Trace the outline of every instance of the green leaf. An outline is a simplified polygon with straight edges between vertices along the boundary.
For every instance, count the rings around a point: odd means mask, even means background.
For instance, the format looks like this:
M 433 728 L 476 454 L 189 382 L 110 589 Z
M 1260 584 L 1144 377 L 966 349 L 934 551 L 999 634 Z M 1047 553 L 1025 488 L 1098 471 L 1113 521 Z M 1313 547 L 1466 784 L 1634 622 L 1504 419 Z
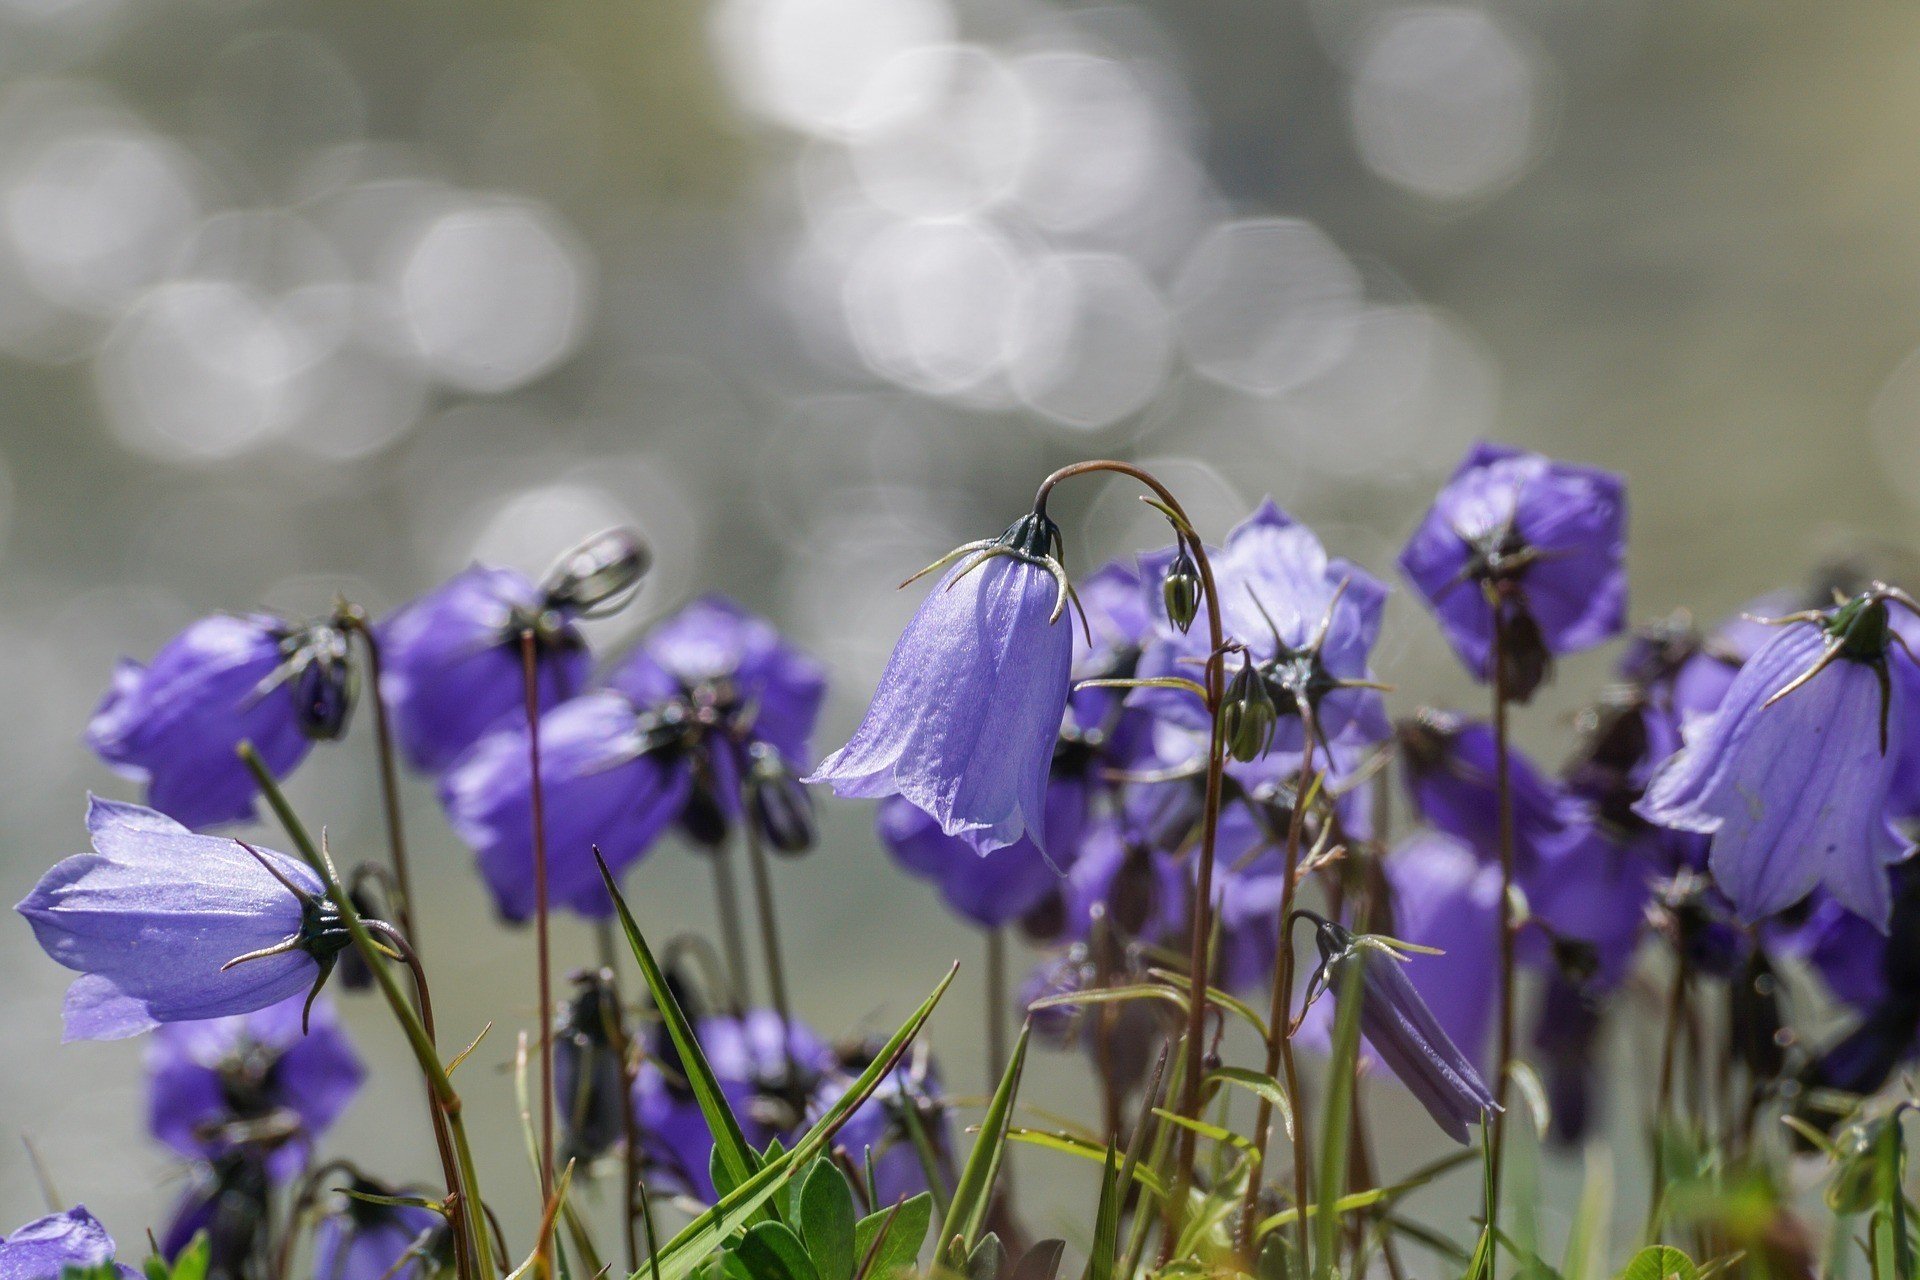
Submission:
M 932 1219 L 933 1203 L 930 1194 L 923 1192 L 892 1208 L 869 1215 L 857 1222 L 855 1236 L 855 1253 L 862 1261 L 872 1254 L 872 1261 L 864 1273 L 864 1280 L 890 1280 L 898 1271 L 915 1266 Z
M 819 1274 L 800 1239 L 787 1225 L 777 1222 L 762 1222 L 748 1229 L 734 1250 L 757 1280 L 820 1280 Z
M 209 1235 L 203 1230 L 195 1233 L 186 1247 L 174 1259 L 169 1272 L 169 1280 L 206 1280 L 210 1268 L 211 1250 Z
M 1084 1274 L 1085 1280 L 1111 1280 L 1117 1260 L 1119 1223 L 1122 1195 L 1118 1151 L 1110 1141 L 1107 1146 L 1093 1242 Z
M 680 1061 L 692 1092 L 715 1142 L 715 1167 L 724 1169 L 726 1185 L 736 1190 L 762 1167 L 759 1158 L 747 1142 L 687 1017 L 677 1001 L 597 848 L 593 853 L 624 932 Z
M 1291 1105 L 1281 1082 L 1263 1073 L 1241 1068 L 1220 1067 L 1207 1074 L 1206 1081 L 1233 1084 L 1248 1090 L 1271 1105 L 1281 1122 L 1289 1141 L 1294 1137 L 1294 1122 Z
M 1006 1264 L 1006 1252 L 997 1235 L 989 1231 L 972 1250 L 966 1261 L 966 1273 L 969 1280 L 998 1280 Z
M 985 1113 L 977 1139 L 958 1180 L 939 1234 L 941 1249 L 955 1266 L 964 1265 L 980 1238 L 1007 1140 L 1013 1106 L 1023 1071 L 1031 1033 L 1031 1023 L 1024 1024 L 1006 1068 Z
M 1104 1162 L 1105 1148 L 1081 1138 L 1060 1131 L 1041 1131 L 1022 1128 L 1009 1128 L 1008 1140 L 1074 1155 L 1095 1162 Z M 1156 1198 L 1164 1200 L 1167 1193 L 1164 1184 L 1146 1163 L 1137 1162 L 1131 1178 Z
M 1057 1237 L 1036 1242 L 1022 1255 L 1009 1274 L 1009 1280 L 1056 1280 L 1065 1254 L 1065 1242 Z
M 1684 1252 L 1670 1246 L 1656 1245 L 1640 1250 L 1620 1274 L 1617 1280 L 1698 1280 L 1698 1268 Z
M 858 1261 L 856 1250 L 856 1213 L 852 1193 L 841 1171 L 829 1160 L 816 1160 L 802 1185 L 798 1217 L 806 1249 L 822 1280 L 851 1280 Z

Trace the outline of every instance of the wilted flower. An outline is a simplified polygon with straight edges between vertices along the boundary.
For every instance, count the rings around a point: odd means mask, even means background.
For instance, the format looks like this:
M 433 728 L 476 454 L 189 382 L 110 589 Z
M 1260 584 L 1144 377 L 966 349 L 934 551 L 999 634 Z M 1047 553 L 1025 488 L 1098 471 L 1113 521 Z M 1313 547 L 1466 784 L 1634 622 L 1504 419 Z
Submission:
M 185 1157 L 213 1161 L 245 1145 L 263 1153 L 266 1170 L 276 1182 L 286 1182 L 308 1161 L 315 1143 L 344 1110 L 363 1082 L 364 1070 L 329 1002 L 317 1000 L 303 1029 L 302 997 L 297 996 L 248 1014 L 160 1026 L 148 1048 L 149 1126 L 153 1136 Z
M 349 938 L 314 871 L 296 859 L 220 837 L 195 834 L 161 813 L 92 797 L 87 822 L 95 852 L 72 856 L 54 866 L 16 909 L 29 920 L 43 949 L 59 963 L 82 974 L 69 988 L 65 1004 L 65 1039 L 113 1039 L 133 1035 L 164 1023 L 214 1018 L 260 1010 L 304 991 L 311 1002 Z
M 123 659 L 87 728 L 87 745 L 119 773 L 146 782 L 149 804 L 190 827 L 199 828 L 252 818 L 257 785 L 236 751 L 241 741 L 251 742 L 272 775 L 284 778 L 303 760 L 314 740 L 338 737 L 344 730 L 353 689 L 344 633 L 329 620 L 301 626 L 270 615 L 217 615 L 196 621 L 162 647 L 148 666 Z
M 1626 521 L 1624 482 L 1611 472 L 1556 461 L 1506 446 L 1480 442 L 1471 449 L 1401 553 L 1401 569 L 1430 604 L 1457 655 L 1479 679 L 1490 680 L 1496 607 L 1506 632 L 1507 694 L 1524 702 L 1547 676 L 1552 656 L 1592 648 L 1617 634 L 1624 626 L 1627 586 L 1624 564 Z
M 68 1211 L 50 1214 L 22 1225 L 0 1239 L 0 1280 L 60 1280 L 68 1269 L 87 1271 L 115 1262 L 116 1245 L 103 1226 L 81 1204 Z M 137 1274 L 123 1264 L 118 1270 L 129 1280 Z
M 358 1176 L 352 1182 L 340 1208 L 324 1216 L 314 1232 L 313 1280 L 415 1280 L 424 1274 L 444 1270 L 439 1254 L 447 1240 L 445 1219 L 426 1208 L 412 1205 L 375 1203 L 359 1196 L 394 1197 L 393 1187 Z
M 1829 612 L 1793 618 L 1741 669 L 1716 713 L 1658 773 L 1636 811 L 1661 826 L 1712 834 L 1709 862 L 1713 875 L 1744 918 L 1756 921 L 1793 905 L 1819 883 L 1851 910 L 1884 931 L 1891 905 L 1887 868 L 1912 848 L 1887 822 L 1887 800 L 1896 760 L 1890 738 L 1892 724 L 1903 726 L 1904 682 L 1891 679 L 1888 592 L 1876 588 Z
M 1450 1038 L 1402 968 L 1412 962 L 1391 947 L 1391 940 L 1355 935 L 1337 923 L 1316 918 L 1316 939 L 1323 966 L 1319 978 L 1338 1001 L 1345 991 L 1345 978 L 1357 964 L 1360 1031 L 1369 1045 L 1448 1134 L 1461 1144 L 1469 1141 L 1469 1126 L 1500 1108 L 1474 1066 Z
M 1267 745 L 1282 753 L 1299 753 L 1309 723 L 1317 743 L 1325 748 L 1355 727 L 1362 739 L 1377 741 L 1389 732 L 1382 701 L 1366 664 L 1380 627 L 1387 588 L 1364 570 L 1343 559 L 1330 557 L 1310 529 L 1295 522 L 1268 499 L 1230 534 L 1212 560 L 1227 634 L 1245 649 L 1246 675 L 1235 674 L 1236 685 L 1257 680 L 1264 700 L 1243 699 L 1253 711 L 1228 727 L 1246 730 L 1242 760 L 1263 753 Z M 1160 628 L 1140 661 L 1139 676 L 1196 678 L 1211 642 L 1200 629 L 1183 631 L 1162 615 Z M 1209 730 L 1205 711 L 1188 691 L 1143 687 L 1130 694 L 1130 704 L 1197 731 Z M 1264 730 L 1267 703 L 1280 717 L 1270 736 Z M 1168 555 L 1163 552 L 1142 561 L 1152 565 Z
M 1018 520 L 997 540 L 968 544 L 948 557 L 963 556 L 927 597 L 894 648 L 865 717 L 848 744 L 821 763 L 808 780 L 828 783 L 841 796 L 875 798 L 898 794 L 932 815 L 947 834 L 963 837 L 983 854 L 1013 844 L 1025 834 L 1046 852 L 1045 797 L 1049 769 L 1067 700 L 1073 649 L 1072 628 L 1065 623 L 1066 581 L 1056 556 L 1060 531 L 1037 511 Z
M 556 1112 L 564 1135 L 560 1161 L 577 1160 L 584 1165 L 606 1152 L 625 1135 L 626 1078 L 622 1057 L 621 1013 L 609 972 L 582 971 L 574 975 L 575 992 L 560 1015 L 554 1038 L 554 1081 Z

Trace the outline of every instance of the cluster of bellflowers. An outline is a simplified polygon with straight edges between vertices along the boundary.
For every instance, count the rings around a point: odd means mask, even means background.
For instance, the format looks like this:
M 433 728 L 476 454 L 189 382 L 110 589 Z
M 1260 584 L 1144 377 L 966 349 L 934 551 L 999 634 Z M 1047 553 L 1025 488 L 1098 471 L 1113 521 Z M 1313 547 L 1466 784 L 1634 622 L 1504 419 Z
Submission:
M 1666 955 L 1679 1001 L 1722 999 L 1729 1113 L 1875 1092 L 1920 1050 L 1920 876 L 1907 861 L 1920 820 L 1920 603 L 1876 574 L 1836 565 L 1811 589 L 1770 593 L 1708 630 L 1682 611 L 1629 631 L 1624 482 L 1600 470 L 1487 443 L 1472 448 L 1414 528 L 1396 568 L 1463 667 L 1488 688 L 1490 712 L 1402 704 L 1374 667 L 1390 579 L 1340 557 L 1269 498 L 1211 545 L 1158 484 L 1127 464 L 1089 463 L 1057 473 L 1004 533 L 963 545 L 914 577 L 934 578 L 845 745 L 816 751 L 825 669 L 764 618 L 711 594 L 660 618 L 624 656 L 596 655 L 586 625 L 634 597 L 650 558 L 637 536 L 613 530 L 565 554 L 542 579 L 478 564 L 379 620 L 344 601 L 314 620 L 221 613 L 115 670 L 85 737 L 103 762 L 143 788 L 144 805 L 93 797 L 85 815 L 91 850 L 59 861 L 18 907 L 49 957 L 77 973 L 64 1005 L 66 1039 L 149 1039 L 150 1132 L 187 1166 L 179 1205 L 153 1236 L 164 1259 L 205 1246 L 214 1280 L 279 1280 L 295 1229 L 310 1229 L 314 1270 L 329 1280 L 420 1280 L 465 1266 L 483 1228 L 471 1210 L 325 1153 L 326 1137 L 365 1079 L 326 985 L 365 990 L 382 955 L 409 966 L 432 1038 L 393 781 L 400 760 L 429 786 L 507 926 L 568 912 L 609 927 L 617 885 L 665 841 L 713 864 L 720 945 L 692 932 L 664 946 L 665 976 L 746 1139 L 758 1152 L 793 1144 L 877 1057 L 878 1044 L 824 1039 L 790 1005 L 765 854 L 802 855 L 815 844 L 814 791 L 873 801 L 877 845 L 989 941 L 990 1047 L 1013 1014 L 1055 1049 L 1085 1054 L 1115 1143 L 1175 1044 L 1222 1053 L 1199 990 L 1270 998 L 1268 1078 L 1301 1047 L 1326 1047 L 1344 1002 L 1355 1001 L 1365 1070 L 1397 1080 L 1455 1142 L 1497 1132 L 1514 1059 L 1534 1064 L 1558 1140 L 1579 1142 L 1603 1113 L 1605 1037 L 1649 952 Z M 718 1200 L 716 1140 L 675 1040 L 604 964 L 576 971 L 545 1029 L 560 1161 L 696 1210 Z M 960 1183 L 952 1109 L 935 1059 L 917 1042 L 835 1134 L 835 1154 L 872 1211 Z M 314 747 L 347 736 L 361 685 L 372 689 L 393 850 L 346 875 L 296 834 L 277 789 Z M 1174 530 L 1171 545 L 1074 573 L 1046 500 L 1056 481 L 1099 468 L 1143 479 Z M 1507 740 L 1508 711 L 1528 705 L 1565 657 L 1624 638 L 1611 680 L 1583 713 L 1562 761 L 1541 764 Z M 114 1242 L 81 1207 L 0 1238 L 0 1278 L 39 1280 L 115 1264 Z M 729 866 L 740 849 L 751 859 L 767 974 L 756 1001 Z M 1838 1018 L 1794 1019 L 1783 972 L 1817 974 Z M 297 855 L 234 835 L 265 799 L 288 827 Z M 1017 994 L 995 985 L 1013 937 L 1033 953 Z M 1296 964 L 1293 925 L 1310 921 L 1317 964 Z M 1117 998 L 1172 984 L 1175 1001 Z

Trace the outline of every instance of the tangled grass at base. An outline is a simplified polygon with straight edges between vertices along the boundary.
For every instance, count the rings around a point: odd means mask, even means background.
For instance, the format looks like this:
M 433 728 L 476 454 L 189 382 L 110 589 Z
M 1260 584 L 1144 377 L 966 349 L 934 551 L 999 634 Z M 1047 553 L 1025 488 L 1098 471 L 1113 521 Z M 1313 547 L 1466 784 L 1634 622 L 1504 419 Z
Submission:
M 18 908 L 50 957 L 78 973 L 66 999 L 66 1038 L 148 1036 L 150 1128 L 191 1173 L 143 1268 L 148 1280 L 476 1280 L 527 1276 L 819 1280 L 1195 1277 L 1914 1277 L 1902 1122 L 1912 1103 L 1902 1066 L 1920 1054 L 1920 878 L 1909 859 L 1920 814 L 1920 608 L 1888 572 L 1841 564 L 1704 632 L 1683 612 L 1634 630 L 1557 770 L 1519 754 L 1509 731 L 1561 657 L 1627 631 L 1624 482 L 1604 472 L 1481 444 L 1437 497 L 1398 565 L 1488 699 L 1486 716 L 1424 707 L 1394 720 L 1372 658 L 1390 588 L 1267 501 L 1214 545 L 1154 476 L 1121 461 L 1058 470 L 1008 529 L 943 556 L 850 741 L 821 758 L 813 742 L 826 676 L 768 622 L 717 596 L 693 601 L 610 664 L 597 664 L 577 623 L 621 606 L 649 567 L 645 547 L 616 530 L 566 554 L 542 582 L 478 565 L 377 623 L 348 602 L 315 621 L 223 614 L 191 625 L 147 663 L 123 662 L 86 733 L 102 759 L 144 787 L 146 805 L 94 798 L 86 815 L 93 851 L 59 861 Z M 878 845 L 988 937 L 990 1098 L 950 1099 L 924 1030 L 956 973 L 926 973 L 914 1012 L 890 1037 L 831 1042 L 810 1028 L 783 961 L 772 862 L 810 849 L 816 789 L 875 801 Z M 428 776 L 506 923 L 536 931 L 539 1020 L 509 1049 L 541 1200 L 532 1237 L 507 1239 L 495 1210 L 523 1174 L 476 1163 L 454 1071 L 502 1043 L 452 1044 L 437 1028 L 396 782 L 402 764 Z M 401 1186 L 326 1139 L 366 1079 L 327 986 L 383 1002 L 419 1066 L 441 1177 Z M 315 745 L 347 736 L 360 685 L 370 688 L 389 843 L 381 857 L 327 847 L 279 789 Z M 1169 524 L 1171 544 L 1079 573 L 1048 507 L 1055 489 L 1092 473 L 1133 481 Z M 1539 1149 L 1574 1148 L 1603 1131 L 1603 1107 L 1624 1108 L 1646 1135 L 1647 1204 L 1617 1204 L 1608 1163 L 1591 1161 L 1554 1258 L 1542 1256 Z M 713 864 L 719 937 L 643 937 L 620 886 L 670 833 Z M 0 1238 L 0 1280 L 136 1274 L 85 1207 L 63 1207 Z M 1387 1177 L 1360 1078 L 1397 1078 L 1459 1151 Z M 1036 1239 L 1008 1168 L 1079 1164 L 1097 1187 L 1070 1239 Z M 1040 1116 L 1020 1098 L 1025 1068 L 1039 1053 L 1079 1054 L 1091 1079 L 1085 1115 Z M 1659 1028 L 1643 1097 L 1604 1075 L 1607 1037 L 1632 1017 Z M 602 964 L 557 976 L 547 926 L 562 909 L 598 922 Z M 206 830 L 252 818 L 263 799 L 291 853 Z M 1479 1211 L 1436 1220 L 1420 1197 L 1444 1179 Z M 598 1236 L 579 1194 L 611 1188 L 616 1230 Z M 1005 968 L 1016 941 L 1038 953 L 1016 995 Z

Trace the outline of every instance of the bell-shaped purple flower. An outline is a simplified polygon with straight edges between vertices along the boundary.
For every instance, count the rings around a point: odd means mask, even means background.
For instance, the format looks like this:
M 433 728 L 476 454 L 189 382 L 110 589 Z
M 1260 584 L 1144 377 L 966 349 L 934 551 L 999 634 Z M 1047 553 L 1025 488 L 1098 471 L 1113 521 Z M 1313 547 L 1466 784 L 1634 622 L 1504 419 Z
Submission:
M 1317 920 L 1316 939 L 1322 962 L 1321 981 L 1337 1001 L 1345 995 L 1345 978 L 1357 964 L 1360 1031 L 1369 1046 L 1413 1094 L 1445 1132 L 1462 1144 L 1469 1142 L 1469 1127 L 1500 1108 L 1473 1064 L 1455 1045 L 1404 970 L 1429 956 L 1404 957 L 1384 941 L 1368 936 L 1356 936 L 1336 922 Z
M 596 847 L 617 876 L 638 861 L 681 812 L 692 784 L 684 761 L 658 747 L 652 732 L 626 695 L 599 689 L 566 702 L 542 715 L 539 724 L 549 889 L 552 901 L 594 918 L 608 918 L 614 911 L 593 857 Z M 472 848 L 500 915 L 512 922 L 529 920 L 536 907 L 529 733 L 525 726 L 490 733 L 440 779 L 440 801 L 455 832 Z
M 344 1110 L 363 1082 L 365 1071 L 328 1001 L 317 1000 L 308 1015 L 298 995 L 250 1014 L 162 1025 L 148 1047 L 149 1127 L 154 1137 L 186 1158 L 215 1161 L 245 1145 L 264 1152 L 266 1169 L 274 1181 L 285 1184 L 308 1162 L 316 1142 Z
M 962 838 L 946 834 L 934 818 L 899 795 L 882 799 L 876 814 L 876 831 L 882 843 L 904 869 L 936 885 L 950 910 L 984 929 L 994 929 L 1021 919 L 1060 888 L 1062 871 L 1027 837 L 983 856 Z M 1084 825 L 1086 797 L 1077 785 L 1056 783 L 1047 795 L 1049 846 L 1071 857 L 1079 844 L 1078 834 L 1064 835 L 1063 828 Z
M 964 838 L 983 854 L 1006 847 L 1026 835 L 1046 853 L 1045 798 L 1049 770 L 1068 698 L 1074 639 L 1066 611 L 1065 578 L 1057 560 L 1058 528 L 1037 511 L 1015 523 L 1000 539 L 961 548 L 966 557 L 931 591 L 895 646 L 867 712 L 848 744 L 822 762 L 808 780 L 828 783 L 840 796 L 870 798 L 899 795 L 932 815 L 947 834 Z
M 43 949 L 56 961 L 83 974 L 70 986 L 65 1003 L 65 1039 L 120 1039 L 168 1023 L 247 1013 L 317 989 L 349 939 L 313 870 L 284 854 L 252 849 L 228 838 L 195 834 L 162 813 L 97 798 L 90 800 L 88 824 L 95 853 L 71 856 L 54 866 L 16 909 L 30 922 Z
M 396 737 L 408 760 L 420 770 L 439 774 L 489 731 L 505 724 L 525 721 L 526 703 L 521 634 L 532 631 L 536 645 L 537 694 L 543 710 L 582 692 L 591 678 L 592 657 L 569 612 L 550 606 L 539 587 L 517 571 L 476 564 L 382 620 L 377 629 L 382 661 L 381 692 L 391 710 Z
M 81 1204 L 68 1211 L 50 1214 L 22 1225 L 0 1239 L 0 1280 L 61 1280 L 68 1268 L 88 1271 L 115 1262 L 116 1245 L 102 1225 Z M 136 1273 L 124 1265 L 119 1268 L 121 1275 L 131 1280 Z
M 1742 917 L 1754 922 L 1784 910 L 1822 884 L 1840 903 L 1884 931 L 1892 907 L 1887 868 L 1912 848 L 1888 822 L 1887 801 L 1896 761 L 1890 727 L 1905 726 L 1904 683 L 1891 678 L 1887 595 L 1874 590 L 1834 610 L 1791 621 L 1741 669 L 1718 710 L 1658 773 L 1636 811 L 1653 823 L 1712 835 L 1709 868 Z
M 1311 721 L 1318 744 L 1324 747 L 1354 730 L 1366 741 L 1379 741 L 1390 733 L 1382 702 L 1367 665 L 1378 634 L 1388 589 L 1368 572 L 1343 559 L 1329 556 L 1311 529 L 1296 523 L 1269 498 L 1232 531 L 1212 559 L 1226 633 L 1243 646 L 1251 678 L 1257 678 L 1279 714 L 1270 749 L 1286 756 L 1302 750 L 1304 726 Z M 1156 633 L 1140 661 L 1139 676 L 1197 678 L 1211 642 L 1204 626 L 1182 630 L 1167 618 L 1160 603 Z M 1209 728 L 1206 711 L 1190 693 L 1164 688 L 1141 688 L 1128 701 L 1176 724 L 1203 731 Z M 1142 560 L 1148 571 L 1168 556 L 1163 552 Z
M 284 778 L 303 760 L 314 740 L 340 736 L 352 692 L 344 634 L 328 622 L 301 627 L 271 615 L 216 615 L 196 621 L 162 647 L 149 665 L 123 659 L 86 730 L 87 745 L 117 772 L 146 783 L 149 805 L 196 829 L 252 818 L 257 786 L 236 750 L 241 741 L 251 742 L 272 774 Z
M 447 1241 L 444 1218 L 419 1206 L 381 1204 L 345 1195 L 342 1207 L 323 1218 L 314 1233 L 313 1280 L 411 1280 L 443 1270 L 440 1256 Z M 394 1189 L 369 1179 L 355 1178 L 350 1189 L 363 1195 L 394 1196 Z
M 1428 601 L 1457 655 L 1479 680 L 1491 680 L 1496 607 L 1507 631 L 1508 696 L 1524 702 L 1546 676 L 1552 656 L 1591 648 L 1619 633 L 1625 625 L 1627 586 L 1624 564 L 1626 521 L 1624 482 L 1619 476 L 1594 468 L 1559 462 L 1514 448 L 1481 442 L 1471 449 L 1411 537 L 1399 560 L 1404 573 Z
M 1396 726 L 1409 793 L 1418 814 L 1425 822 L 1465 843 L 1486 861 L 1499 859 L 1497 765 L 1494 735 L 1488 724 L 1446 712 L 1426 710 Z M 1518 750 L 1509 750 L 1509 767 L 1514 809 L 1514 843 L 1517 866 L 1523 873 L 1547 852 L 1578 834 L 1575 830 L 1585 819 L 1585 808 Z

